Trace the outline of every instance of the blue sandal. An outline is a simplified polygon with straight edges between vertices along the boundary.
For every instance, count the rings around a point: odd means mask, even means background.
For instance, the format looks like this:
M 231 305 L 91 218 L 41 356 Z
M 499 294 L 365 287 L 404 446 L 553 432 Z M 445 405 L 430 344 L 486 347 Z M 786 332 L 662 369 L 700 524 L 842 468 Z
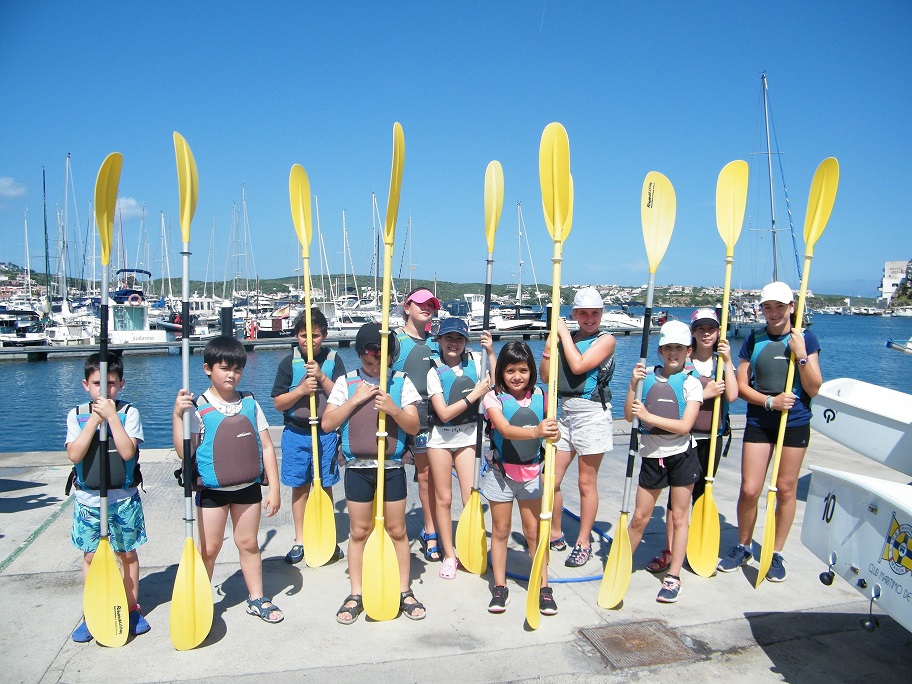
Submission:
M 441 561 L 441 554 L 437 544 L 429 545 L 432 541 L 436 542 L 438 538 L 437 532 L 429 534 L 427 534 L 423 529 L 420 536 L 424 556 L 427 561 L 436 562 Z
M 257 599 L 247 599 L 247 613 L 258 617 L 265 622 L 272 624 L 279 623 L 284 619 L 284 615 L 281 615 L 282 611 L 268 597 L 261 597 Z M 274 617 L 275 613 L 280 613 L 279 617 Z M 268 603 L 271 605 L 264 606 Z

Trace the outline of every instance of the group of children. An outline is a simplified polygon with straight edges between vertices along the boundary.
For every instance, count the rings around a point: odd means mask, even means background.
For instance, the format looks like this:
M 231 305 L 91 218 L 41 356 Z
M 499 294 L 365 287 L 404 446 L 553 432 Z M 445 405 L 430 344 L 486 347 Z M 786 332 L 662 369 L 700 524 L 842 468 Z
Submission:
M 488 612 L 503 613 L 509 601 L 505 567 L 515 499 L 518 504 L 522 529 L 530 554 L 537 549 L 545 440 L 555 443 L 555 497 L 550 550 L 568 549 L 562 530 L 560 484 L 575 455 L 579 457 L 580 531 L 564 565 L 579 568 L 592 557 L 591 536 L 598 509 L 598 469 L 613 440 L 609 383 L 614 371 L 615 338 L 601 331 L 602 300 L 595 288 L 583 288 L 575 294 L 572 315 L 580 327 L 572 334 L 561 319 L 558 323 L 558 391 L 562 409 L 557 419 L 547 418 L 547 395 L 537 384 L 550 378 L 550 338 L 539 365 L 525 342 L 507 342 L 495 358 L 491 334 L 482 332 L 483 359 L 468 348 L 469 334 L 464 320 L 444 317 L 434 340 L 428 331 L 441 303 L 429 290 L 420 287 L 406 295 L 402 326 L 388 335 L 388 385 L 380 388 L 382 325 L 368 323 L 358 331 L 354 345 L 361 367 L 347 372 L 338 354 L 322 346 L 327 334 L 326 318 L 312 309 L 313 361 L 307 361 L 307 332 L 303 313 L 295 322 L 296 349 L 280 363 L 272 392 L 275 408 L 283 413 L 281 476 L 262 410 L 251 394 L 238 390 L 247 356 L 241 343 L 231 338 L 215 338 L 204 350 L 204 367 L 211 386 L 197 397 L 185 390 L 178 391 L 173 410 L 174 447 L 183 458 L 183 414 L 190 413 L 200 553 L 211 579 L 229 515 L 248 593 L 247 612 L 273 624 L 283 619 L 283 612 L 263 593 L 262 564 L 257 537 L 261 515 L 274 516 L 280 507 L 279 481 L 291 488 L 295 539 L 285 559 L 291 564 L 303 561 L 303 513 L 317 466 L 327 495 L 341 478 L 338 455 L 345 464 L 344 488 L 350 525 L 347 551 L 350 591 L 335 615 L 340 624 L 353 624 L 362 612 L 363 550 L 373 527 L 378 464 L 377 412 L 386 413 L 384 520 L 400 568 L 400 610 L 408 619 L 421 620 L 427 613 L 410 588 L 410 553 L 405 521 L 407 485 L 404 464 L 414 462 L 424 520 L 420 538 L 426 561 L 440 561 L 439 577 L 452 581 L 458 570 L 451 509 L 452 471 L 456 472 L 464 505 L 471 494 L 478 437 L 480 403 L 490 444 L 482 492 L 490 504 L 493 588 Z M 778 479 L 776 550 L 767 580 L 785 580 L 781 551 L 794 516 L 797 476 L 808 442 L 811 399 L 820 387 L 819 344 L 812 332 L 795 333 L 793 292 L 785 283 L 771 283 L 760 293 L 766 328 L 751 335 L 741 349 L 737 371 L 713 309 L 697 309 L 689 325 L 673 320 L 660 327 L 659 365 L 634 367 L 624 402 L 625 419 L 639 421 L 641 469 L 629 537 L 636 550 L 662 490 L 669 489 L 666 548 L 645 567 L 653 573 L 667 572 L 656 600 L 668 603 L 678 600 L 687 543 L 690 503 L 700 497 L 711 459 L 717 467 L 723 440 L 710 455 L 712 403 L 722 396 L 721 435 L 727 429 L 727 405 L 740 397 L 748 402 L 738 510 L 739 543 L 719 562 L 718 569 L 727 573 L 750 561 L 757 505 L 777 435 L 779 412 L 790 411 Z M 120 561 L 129 603 L 131 635 L 150 629 L 137 602 L 139 571 L 136 548 L 147 540 L 137 485 L 139 474 L 137 459 L 143 436 L 138 410 L 115 399 L 123 386 L 123 364 L 113 355 L 108 366 L 107 399 L 101 400 L 98 354 L 86 361 L 84 386 L 93 401 L 69 412 L 66 450 L 75 467 L 76 497 L 72 541 L 84 554 L 83 573 L 87 571 L 99 538 L 98 427 L 105 421 L 109 425 L 108 460 L 112 464 L 109 491 L 110 542 Z M 558 608 L 543 570 L 538 603 L 542 615 L 554 615 Z M 798 361 L 794 392 L 784 391 L 790 350 Z M 311 440 L 310 397 L 317 396 L 318 445 Z M 84 620 L 72 635 L 77 642 L 92 639 Z M 724 367 L 723 381 L 713 379 L 719 357 Z

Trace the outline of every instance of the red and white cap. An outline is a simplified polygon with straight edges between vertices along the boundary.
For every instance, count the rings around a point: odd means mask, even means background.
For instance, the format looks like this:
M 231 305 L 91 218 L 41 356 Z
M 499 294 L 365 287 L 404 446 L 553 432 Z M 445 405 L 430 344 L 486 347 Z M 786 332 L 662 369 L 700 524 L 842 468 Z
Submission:
M 695 310 L 692 316 L 690 326 L 692 329 L 700 325 L 711 325 L 716 327 L 720 327 L 720 323 L 715 310 L 708 308 L 700 308 Z

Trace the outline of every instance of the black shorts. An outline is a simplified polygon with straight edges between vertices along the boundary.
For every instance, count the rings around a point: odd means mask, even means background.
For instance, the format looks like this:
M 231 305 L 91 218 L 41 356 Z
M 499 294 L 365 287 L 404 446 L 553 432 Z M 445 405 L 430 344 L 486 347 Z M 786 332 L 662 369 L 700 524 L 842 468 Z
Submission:
M 262 490 L 260 484 L 253 484 L 241 489 L 235 490 L 227 490 L 211 489 L 205 488 L 196 493 L 196 506 L 203 508 L 217 508 L 234 504 L 259 504 L 262 500 Z
M 708 473 L 710 449 L 710 439 L 696 439 L 697 444 L 696 451 L 701 470 L 701 475 L 695 484 L 692 497 L 694 502 L 705 493 L 705 479 Z M 713 475 L 717 474 L 721 459 L 725 437 L 719 435 L 716 440 L 716 449 L 715 462 L 713 468 Z
M 345 469 L 344 482 L 345 495 L 347 500 L 355 502 L 365 503 L 374 501 L 377 483 L 377 468 L 353 468 L 349 467 Z M 385 468 L 384 502 L 392 502 L 405 500 L 407 491 L 404 467 Z
M 778 426 L 769 428 L 749 425 L 744 428 L 743 443 L 761 443 L 774 445 L 777 441 L 778 435 Z M 809 445 L 810 429 L 810 424 L 798 425 L 800 426 L 786 427 L 784 437 L 783 446 L 806 449 Z
M 639 478 L 639 486 L 645 489 L 654 490 L 663 489 L 670 486 L 688 486 L 697 482 L 703 475 L 695 449 L 691 446 L 686 452 L 669 457 L 661 458 L 643 458 Z

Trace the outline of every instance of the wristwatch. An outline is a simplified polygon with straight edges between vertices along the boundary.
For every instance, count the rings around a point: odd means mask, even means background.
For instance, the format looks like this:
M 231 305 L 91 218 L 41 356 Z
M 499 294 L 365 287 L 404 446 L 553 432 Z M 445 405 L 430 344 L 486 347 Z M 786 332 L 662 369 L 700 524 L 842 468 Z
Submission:
M 807 365 L 808 361 L 807 357 L 799 359 L 798 360 L 797 362 L 799 366 L 803 366 Z

